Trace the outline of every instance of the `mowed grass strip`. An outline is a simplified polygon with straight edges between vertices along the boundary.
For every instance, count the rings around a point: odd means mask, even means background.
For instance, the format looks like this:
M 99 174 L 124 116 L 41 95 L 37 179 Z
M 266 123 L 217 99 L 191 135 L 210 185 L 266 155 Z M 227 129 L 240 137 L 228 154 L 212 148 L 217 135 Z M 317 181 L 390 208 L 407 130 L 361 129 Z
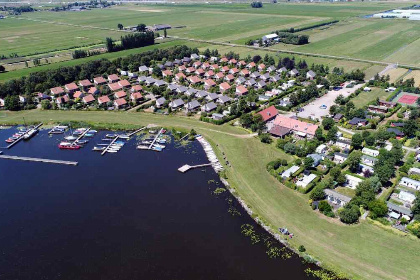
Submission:
M 373 89 L 369 92 L 362 91 L 360 94 L 351 100 L 357 108 L 361 108 L 371 102 L 377 99 L 378 98 L 382 100 L 385 100 L 390 94 L 389 92 L 385 92 L 385 90 L 381 88 L 371 88 Z
M 155 115 L 139 113 L 33 111 L 0 114 L 0 123 L 11 123 L 20 122 L 23 116 L 29 121 L 42 121 L 47 123 L 73 120 L 78 121 L 87 121 L 103 123 L 113 123 L 117 122 L 122 124 L 141 125 L 152 123 L 163 126 L 178 127 L 189 129 L 193 128 L 213 142 L 219 144 L 215 148 L 225 153 L 232 166 L 228 171 L 229 180 L 240 196 L 244 199 L 254 212 L 274 228 L 286 227 L 296 235 L 289 242 L 294 246 L 304 245 L 308 252 L 315 256 L 325 264 L 346 273 L 353 279 L 420 279 L 420 272 L 418 265 L 420 258 L 420 243 L 418 239 L 385 230 L 367 221 L 362 221 L 356 225 L 348 226 L 326 217 L 311 209 L 308 204 L 308 195 L 304 195 L 283 186 L 266 171 L 266 164 L 273 159 L 280 158 L 291 160 L 290 156 L 285 154 L 271 145 L 262 144 L 257 138 L 246 136 L 244 130 L 229 125 L 217 126 L 200 122 L 191 118 Z

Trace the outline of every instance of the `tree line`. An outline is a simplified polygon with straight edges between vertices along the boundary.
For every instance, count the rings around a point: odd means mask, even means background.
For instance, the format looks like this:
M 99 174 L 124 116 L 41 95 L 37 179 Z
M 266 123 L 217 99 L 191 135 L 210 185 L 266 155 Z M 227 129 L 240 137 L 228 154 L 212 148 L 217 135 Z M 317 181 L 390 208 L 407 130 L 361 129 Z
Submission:
M 276 31 L 276 33 L 279 37 L 281 42 L 288 44 L 301 45 L 310 43 L 309 42 L 309 36 L 307 35 L 299 35 L 287 32 L 284 32 Z
M 147 32 L 140 33 L 130 34 L 123 36 L 121 36 L 121 43 L 118 45 L 116 45 L 113 39 L 108 37 L 107 39 L 106 37 L 106 47 L 108 52 L 114 52 L 129 49 L 147 46 L 155 44 L 154 43 L 154 32 L 150 31 L 145 31 Z

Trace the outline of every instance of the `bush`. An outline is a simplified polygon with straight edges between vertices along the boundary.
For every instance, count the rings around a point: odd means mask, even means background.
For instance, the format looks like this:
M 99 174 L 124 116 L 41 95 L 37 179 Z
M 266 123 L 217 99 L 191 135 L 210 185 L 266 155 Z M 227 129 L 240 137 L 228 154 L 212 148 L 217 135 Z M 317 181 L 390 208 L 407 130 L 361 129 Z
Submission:
M 298 249 L 300 253 L 301 252 L 305 252 L 306 250 L 306 248 L 302 245 L 300 245 Z
M 339 216 L 341 221 L 347 224 L 352 224 L 357 222 L 360 215 L 360 211 L 358 206 L 356 205 L 351 205 L 353 206 L 346 207 L 340 211 Z
M 419 238 L 420 238 L 420 222 L 416 221 L 415 222 L 407 226 L 407 229 L 413 234 Z
M 268 144 L 272 143 L 273 140 L 272 139 L 270 135 L 271 134 L 265 133 L 263 135 L 262 133 L 259 137 L 262 143 L 266 143 Z

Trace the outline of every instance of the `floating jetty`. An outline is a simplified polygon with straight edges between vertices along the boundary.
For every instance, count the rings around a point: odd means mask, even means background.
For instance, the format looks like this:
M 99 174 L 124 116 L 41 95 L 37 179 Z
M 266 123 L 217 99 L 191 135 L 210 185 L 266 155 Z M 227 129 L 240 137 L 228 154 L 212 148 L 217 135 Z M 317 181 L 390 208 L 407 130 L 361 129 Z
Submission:
M 42 123 L 40 123 L 33 128 L 27 131 L 19 137 L 13 142 L 9 144 L 6 148 L 9 149 L 19 142 L 23 139 L 29 139 L 36 133 L 33 131 L 37 131 L 39 127 L 40 127 L 44 124 Z M 29 134 L 30 133 L 32 134 Z
M 202 167 L 211 166 L 212 164 L 213 163 L 209 163 L 207 164 L 203 164 L 191 166 L 187 164 L 182 166 L 183 167 L 178 168 L 178 171 L 181 171 L 179 172 L 184 173 L 191 169 Z
M 223 167 L 220 163 L 210 144 L 200 135 L 199 134 L 196 138 L 203 147 L 204 150 L 213 168 L 216 172 L 220 172 L 223 171 Z
M 4 155 L 0 155 L 0 158 L 5 159 L 17 160 L 26 161 L 39 162 L 56 164 L 69 165 L 75 166 L 78 165 L 78 162 L 70 161 L 57 160 L 38 158 L 24 157 L 14 156 Z

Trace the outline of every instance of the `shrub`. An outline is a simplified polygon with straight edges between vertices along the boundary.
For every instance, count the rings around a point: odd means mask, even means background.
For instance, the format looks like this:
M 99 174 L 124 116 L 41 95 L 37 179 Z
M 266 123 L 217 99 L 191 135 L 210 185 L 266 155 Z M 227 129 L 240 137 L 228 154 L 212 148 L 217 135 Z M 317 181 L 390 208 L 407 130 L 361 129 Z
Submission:
M 300 245 L 298 249 L 300 253 L 301 252 L 305 252 L 306 250 L 306 248 L 302 245 Z

